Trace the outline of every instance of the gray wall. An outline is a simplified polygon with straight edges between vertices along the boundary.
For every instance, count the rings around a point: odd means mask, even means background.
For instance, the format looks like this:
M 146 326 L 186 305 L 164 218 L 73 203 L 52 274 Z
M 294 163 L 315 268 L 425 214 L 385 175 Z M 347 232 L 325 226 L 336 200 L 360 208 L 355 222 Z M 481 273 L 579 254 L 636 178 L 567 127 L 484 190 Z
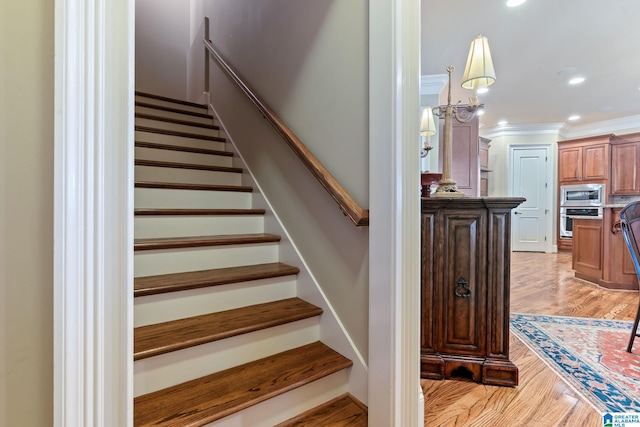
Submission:
M 362 206 L 368 207 L 368 45 L 367 2 L 363 0 L 348 1 L 328 0 L 305 2 L 278 0 L 223 0 L 203 2 L 203 13 L 211 18 L 211 40 L 239 72 L 279 115 Z M 339 210 L 336 205 L 287 147 L 225 77 L 212 65 L 212 103 L 268 199 L 324 291 L 360 352 L 366 357 L 368 344 L 368 228 L 354 226 Z M 201 49 L 201 43 L 197 35 L 192 42 L 192 49 Z M 188 92 L 197 94 L 200 90 L 190 88 Z
M 135 0 L 135 23 L 136 27 L 135 44 L 136 90 L 182 99 L 186 99 L 187 75 L 187 59 L 186 55 L 189 44 L 189 27 L 190 13 L 188 0 Z
M 52 424 L 53 414 L 53 157 L 54 17 L 54 2 L 47 0 L 2 2 L 0 8 L 0 38 L 3 42 L 0 58 L 0 409 L 0 426 L 48 426 Z

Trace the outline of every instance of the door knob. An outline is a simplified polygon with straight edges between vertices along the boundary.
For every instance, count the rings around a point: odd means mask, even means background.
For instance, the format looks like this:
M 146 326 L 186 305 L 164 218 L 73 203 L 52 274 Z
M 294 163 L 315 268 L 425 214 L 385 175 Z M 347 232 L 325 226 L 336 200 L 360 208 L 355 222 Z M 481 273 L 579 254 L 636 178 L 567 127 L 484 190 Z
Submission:
M 514 214 L 518 215 L 522 214 L 519 212 L 514 212 Z

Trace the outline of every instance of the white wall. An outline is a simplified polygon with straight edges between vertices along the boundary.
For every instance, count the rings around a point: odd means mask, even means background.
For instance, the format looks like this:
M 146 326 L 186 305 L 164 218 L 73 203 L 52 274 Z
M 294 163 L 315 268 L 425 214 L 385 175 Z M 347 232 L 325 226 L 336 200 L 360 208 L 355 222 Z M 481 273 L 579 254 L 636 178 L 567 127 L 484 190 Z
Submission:
M 362 206 L 368 207 L 368 34 L 366 1 L 321 0 L 312 2 L 285 2 L 281 0 L 225 0 L 204 3 L 204 13 L 210 17 L 211 40 L 235 68 L 281 117 Z M 212 103 L 268 199 L 343 323 L 361 354 L 367 357 L 368 341 L 368 228 L 354 226 L 290 150 L 229 81 L 212 65 Z M 201 44 L 197 37 L 192 42 L 192 50 L 199 51 Z
M 186 85 L 187 79 L 187 54 L 189 43 L 190 6 L 188 1 L 182 0 L 135 0 L 136 12 L 135 22 L 136 30 L 135 58 L 136 76 L 136 90 L 182 99 L 186 99 L 187 95 Z
M 51 426 L 53 417 L 53 168 L 54 128 L 53 124 L 54 46 L 54 2 L 47 0 L 0 2 L 0 37 L 3 41 L 0 65 L 0 426 Z

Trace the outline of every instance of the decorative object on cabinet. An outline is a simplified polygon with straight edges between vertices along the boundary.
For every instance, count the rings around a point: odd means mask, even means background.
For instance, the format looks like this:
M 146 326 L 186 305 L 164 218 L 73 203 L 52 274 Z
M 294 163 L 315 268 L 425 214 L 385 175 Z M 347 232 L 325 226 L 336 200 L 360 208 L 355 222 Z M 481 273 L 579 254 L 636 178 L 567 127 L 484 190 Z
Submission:
M 428 172 L 424 173 L 421 173 L 421 197 L 430 197 L 431 193 L 431 185 L 437 185 L 442 176 L 442 174 L 438 173 L 433 173 Z
M 496 78 L 488 44 L 487 38 L 479 35 L 472 42 L 463 77 L 462 88 L 474 90 L 474 94 L 469 100 L 469 105 L 461 109 L 451 104 L 451 75 L 455 67 L 451 66 L 447 67 L 448 77 L 448 85 L 447 106 L 434 108 L 434 113 L 440 116 L 444 114 L 444 126 L 442 150 L 443 154 L 443 167 L 442 172 L 443 176 L 439 183 L 435 195 L 439 197 L 463 197 L 463 193 L 459 191 L 455 181 L 452 177 L 452 134 L 453 126 L 452 121 L 454 117 L 460 123 L 468 122 L 476 117 L 478 110 L 484 107 L 479 102 L 477 96 L 477 90 L 490 85 L 494 83 Z
M 422 198 L 421 344 L 421 377 L 431 379 L 462 378 L 493 385 L 514 386 L 518 384 L 518 369 L 509 359 L 510 236 L 511 211 L 525 200 L 524 198 L 439 198 Z
M 430 137 L 436 134 L 436 130 L 434 118 L 433 113 L 431 107 L 425 107 L 422 112 L 421 120 L 420 125 L 420 132 L 422 137 L 424 137 L 423 145 L 420 156 L 425 158 L 433 147 L 430 144 Z

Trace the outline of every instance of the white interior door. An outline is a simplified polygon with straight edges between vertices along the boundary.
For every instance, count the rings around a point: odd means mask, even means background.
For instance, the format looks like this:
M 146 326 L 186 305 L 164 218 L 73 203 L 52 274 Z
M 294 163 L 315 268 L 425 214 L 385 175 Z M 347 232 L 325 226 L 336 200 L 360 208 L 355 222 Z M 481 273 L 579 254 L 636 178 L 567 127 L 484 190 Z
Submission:
M 551 236 L 549 224 L 550 211 L 549 202 L 550 183 L 548 179 L 548 146 L 528 146 L 524 147 L 510 146 L 510 196 L 527 198 L 525 202 L 512 211 L 512 251 L 529 251 L 542 252 L 549 251 L 548 242 Z

